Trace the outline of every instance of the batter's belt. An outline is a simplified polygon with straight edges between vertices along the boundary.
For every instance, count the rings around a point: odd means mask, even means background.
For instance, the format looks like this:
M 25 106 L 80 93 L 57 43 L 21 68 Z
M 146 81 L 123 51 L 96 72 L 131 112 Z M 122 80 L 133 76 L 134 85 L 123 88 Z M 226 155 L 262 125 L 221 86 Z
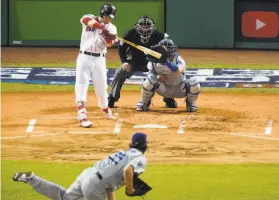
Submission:
M 83 54 L 96 57 L 105 57 L 105 54 L 103 53 L 97 53 L 85 51 L 81 51 L 78 53 Z

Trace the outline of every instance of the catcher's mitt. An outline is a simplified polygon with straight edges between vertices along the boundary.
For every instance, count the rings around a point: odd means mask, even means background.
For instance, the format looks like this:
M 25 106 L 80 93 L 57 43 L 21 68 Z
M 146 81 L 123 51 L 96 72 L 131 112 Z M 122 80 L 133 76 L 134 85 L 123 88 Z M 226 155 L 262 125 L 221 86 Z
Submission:
M 104 29 L 101 31 L 101 33 L 102 37 L 106 40 L 115 40 L 116 39 L 116 35 L 110 33 L 108 30 Z
M 156 46 L 151 46 L 150 49 L 157 52 L 161 54 L 161 58 L 159 59 L 155 57 L 154 57 L 151 55 L 147 55 L 147 60 L 154 63 L 164 63 L 166 62 L 168 57 L 168 53 L 166 47 L 161 45 L 154 45 Z
M 128 194 L 126 191 L 126 195 L 129 196 L 142 196 L 144 195 L 151 190 L 153 189 L 149 186 L 149 185 L 139 178 L 135 176 L 134 175 L 134 180 L 133 184 L 134 190 L 135 190 L 133 194 Z

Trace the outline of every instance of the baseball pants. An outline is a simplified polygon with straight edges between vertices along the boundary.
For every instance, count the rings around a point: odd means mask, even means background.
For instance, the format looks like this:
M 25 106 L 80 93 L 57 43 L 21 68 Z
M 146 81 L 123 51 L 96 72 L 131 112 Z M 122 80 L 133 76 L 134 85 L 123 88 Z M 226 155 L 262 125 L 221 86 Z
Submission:
M 126 71 L 121 67 L 117 69 L 114 75 L 113 80 L 111 83 L 111 87 L 109 95 L 113 97 L 116 101 L 118 101 L 120 97 L 120 92 L 123 85 L 126 79 L 131 77 L 136 71 L 132 68 L 131 69 L 129 72 Z
M 93 56 L 83 54 L 79 54 L 76 65 L 76 77 L 75 90 L 76 102 L 81 101 L 87 102 L 87 96 L 90 77 L 92 80 L 96 95 L 98 99 L 98 104 L 101 109 L 104 109 L 108 107 L 108 101 L 107 96 L 108 98 L 107 89 L 107 78 L 106 61 L 104 56 L 95 57 Z
M 186 96 L 187 94 L 186 88 L 185 85 L 187 83 L 183 82 L 178 86 L 176 87 L 170 87 L 166 85 L 163 83 L 159 82 L 159 87 L 155 90 L 157 94 L 166 98 L 182 98 Z
M 106 191 L 104 186 L 102 185 L 100 180 L 96 174 L 97 170 L 93 167 L 91 167 L 86 169 L 80 174 L 72 185 L 66 191 L 62 186 L 43 179 L 37 176 L 36 176 L 27 183 L 31 185 L 34 190 L 39 193 L 53 200 L 81 200 L 79 199 L 88 200 L 106 200 Z

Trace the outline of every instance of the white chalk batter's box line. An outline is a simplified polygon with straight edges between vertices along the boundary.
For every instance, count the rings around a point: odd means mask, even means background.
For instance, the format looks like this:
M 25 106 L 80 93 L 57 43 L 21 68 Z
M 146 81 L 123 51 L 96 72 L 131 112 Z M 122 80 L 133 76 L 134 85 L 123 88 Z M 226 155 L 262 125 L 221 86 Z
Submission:
M 51 136 L 66 135 L 77 134 L 81 135 L 90 134 L 96 135 L 105 134 L 118 135 L 111 132 L 107 132 L 95 131 L 89 132 L 91 131 L 70 131 L 68 132 L 63 132 L 57 133 L 59 132 L 54 133 L 50 132 L 33 132 L 36 134 L 31 134 L 15 136 L 1 137 L 1 140 L 16 139 L 28 138 L 33 137 L 42 137 Z M 228 133 L 222 132 L 217 132 L 213 133 L 209 133 L 212 134 L 229 135 L 239 137 L 244 137 L 248 138 L 257 139 L 268 140 L 279 141 L 279 138 L 263 136 L 259 136 L 254 133 L 244 133 L 226 132 Z M 207 132 L 206 134 L 208 134 Z M 192 136 L 194 136 L 193 134 Z
M 112 132 L 106 131 L 73 131 L 69 130 L 61 132 L 55 132 L 47 133 L 49 132 L 39 131 L 33 132 L 37 119 L 32 119 L 30 120 L 26 129 L 26 133 L 29 133 L 29 135 L 1 137 L 1 140 L 8 139 L 14 139 L 30 137 L 36 137 L 51 136 L 65 134 L 119 134 L 121 131 L 121 127 L 123 120 L 123 119 L 118 118 L 115 123 L 114 128 Z M 217 132 L 214 134 L 223 134 L 235 136 L 246 137 L 258 139 L 273 140 L 279 140 L 279 138 L 263 136 L 256 135 L 253 133 L 248 134 L 246 133 L 236 133 L 230 132 L 226 133 L 222 132 Z M 134 125 L 133 128 L 148 129 L 168 129 L 168 126 L 157 124 L 144 124 L 142 125 Z M 177 132 L 177 134 L 184 134 L 184 128 L 186 128 L 185 123 L 185 119 L 181 118 L 181 119 Z M 71 118 L 73 117 L 67 116 Z M 51 116 L 50 119 L 52 119 Z M 272 120 L 267 120 L 270 121 Z

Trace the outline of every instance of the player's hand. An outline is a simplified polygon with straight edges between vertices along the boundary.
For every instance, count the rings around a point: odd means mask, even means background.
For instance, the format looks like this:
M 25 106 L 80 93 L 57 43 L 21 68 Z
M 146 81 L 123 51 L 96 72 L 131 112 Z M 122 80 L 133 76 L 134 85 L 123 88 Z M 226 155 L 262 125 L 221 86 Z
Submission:
M 132 188 L 126 188 L 126 193 L 129 195 L 131 195 L 136 191 Z
M 100 31 L 100 35 L 106 40 L 115 40 L 116 39 L 116 35 L 115 34 L 111 34 L 108 30 L 104 29 Z
M 131 65 L 130 64 L 126 62 L 127 63 L 123 63 L 122 68 L 127 72 L 129 72 L 131 69 Z
M 106 27 L 105 26 L 102 22 L 98 28 L 101 30 L 102 30 Z

